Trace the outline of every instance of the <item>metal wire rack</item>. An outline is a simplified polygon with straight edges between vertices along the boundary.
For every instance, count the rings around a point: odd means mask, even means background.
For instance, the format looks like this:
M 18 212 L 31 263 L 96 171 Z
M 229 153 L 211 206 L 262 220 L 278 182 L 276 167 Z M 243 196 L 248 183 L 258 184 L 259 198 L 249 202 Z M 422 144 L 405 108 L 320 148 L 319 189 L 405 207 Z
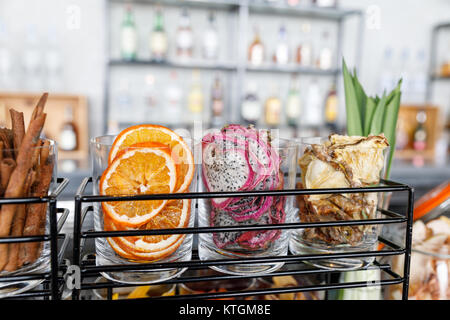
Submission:
M 35 236 L 7 237 L 0 238 L 0 243 L 8 244 L 12 243 L 33 242 L 50 242 L 50 269 L 48 272 L 32 273 L 21 273 L 20 271 L 13 274 L 4 274 L 0 273 L 0 284 L 7 284 L 21 281 L 42 280 L 42 289 L 34 289 L 6 297 L 3 299 L 15 299 L 34 298 L 51 299 L 55 300 L 59 299 L 63 285 L 63 280 L 59 273 L 63 254 L 67 246 L 69 239 L 66 235 L 61 233 L 62 229 L 69 214 L 69 209 L 57 208 L 57 198 L 68 184 L 69 180 L 65 178 L 56 178 L 56 189 L 49 195 L 45 197 L 7 198 L 0 199 L 0 205 L 15 204 L 48 203 L 48 209 L 49 229 L 47 234 Z
M 72 299 L 79 300 L 81 291 L 107 288 L 107 298 L 112 299 L 112 288 L 129 287 L 133 285 L 109 281 L 102 283 L 95 283 L 90 280 L 103 272 L 136 271 L 173 268 L 203 269 L 217 265 L 228 265 L 244 263 L 284 262 L 290 268 L 269 273 L 267 277 L 291 275 L 325 275 L 326 281 L 319 284 L 280 288 L 269 288 L 239 291 L 217 292 L 200 294 L 153 297 L 149 299 L 215 299 L 235 297 L 246 297 L 273 294 L 312 291 L 324 291 L 372 286 L 403 285 L 402 299 L 406 300 L 408 296 L 414 190 L 407 185 L 383 179 L 378 186 L 358 188 L 312 189 L 302 189 L 232 192 L 201 192 L 114 197 L 84 194 L 88 184 L 92 182 L 92 177 L 84 179 L 78 189 L 75 199 L 75 209 L 73 242 L 73 264 L 80 266 L 81 280 L 80 287 L 72 291 Z M 189 199 L 256 196 L 285 196 L 346 193 L 367 193 L 371 192 L 406 192 L 408 196 L 405 213 L 402 214 L 378 208 L 382 218 L 361 220 L 353 220 L 307 223 L 285 223 L 281 224 L 215 227 L 195 227 L 171 229 L 116 231 L 82 231 L 82 227 L 87 215 L 93 213 L 93 203 L 109 201 L 133 201 L 175 199 Z M 350 253 L 286 255 L 281 256 L 238 258 L 240 259 L 200 260 L 195 249 L 191 261 L 160 263 L 162 262 L 95 266 L 95 254 L 91 252 L 83 252 L 82 242 L 101 237 L 177 234 L 194 234 L 220 232 L 278 229 L 291 229 L 344 226 L 400 224 L 406 224 L 405 240 L 401 246 L 380 236 L 378 240 L 385 246 L 382 250 L 363 251 Z M 386 277 L 374 283 L 360 281 L 341 283 L 332 280 L 339 271 L 321 269 L 307 266 L 303 261 L 358 257 L 379 257 L 404 255 L 403 276 L 394 272 L 389 264 L 376 261 L 369 268 L 378 268 Z M 197 277 L 183 275 L 163 282 L 167 284 L 252 278 L 252 275 L 233 275 L 225 274 Z

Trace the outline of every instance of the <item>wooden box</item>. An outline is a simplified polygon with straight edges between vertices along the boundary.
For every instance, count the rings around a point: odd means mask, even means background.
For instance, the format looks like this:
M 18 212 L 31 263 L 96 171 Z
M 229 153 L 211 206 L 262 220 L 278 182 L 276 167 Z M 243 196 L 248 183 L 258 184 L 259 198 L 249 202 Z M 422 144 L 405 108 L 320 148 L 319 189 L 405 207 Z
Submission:
M 54 94 L 50 93 L 45 108 L 45 112 L 47 115 L 43 133 L 48 138 L 54 140 L 58 143 L 61 129 L 65 121 L 65 110 L 67 106 L 71 106 L 73 117 L 72 121 L 76 129 L 77 139 L 77 148 L 72 151 L 65 151 L 58 147 L 58 157 L 61 161 L 65 159 L 82 160 L 87 159 L 89 154 L 89 143 L 88 110 L 86 97 L 76 95 Z M 28 125 L 31 114 L 41 94 L 29 93 L 0 93 L 0 126 L 11 127 L 10 120 L 9 109 L 13 108 L 24 113 L 25 125 Z
M 411 159 L 419 155 L 428 160 L 433 160 L 435 153 L 435 145 L 441 134 L 443 129 L 443 124 L 440 118 L 440 111 L 438 107 L 429 105 L 401 105 L 399 112 L 399 116 L 397 126 L 397 135 L 400 131 L 408 136 L 408 144 L 401 150 L 397 149 L 395 152 L 395 157 L 399 159 Z M 414 131 L 418 124 L 416 117 L 418 112 L 423 110 L 426 114 L 425 128 L 427 133 L 426 148 L 422 151 L 418 151 L 413 148 Z M 399 143 L 398 135 L 397 137 L 397 144 Z

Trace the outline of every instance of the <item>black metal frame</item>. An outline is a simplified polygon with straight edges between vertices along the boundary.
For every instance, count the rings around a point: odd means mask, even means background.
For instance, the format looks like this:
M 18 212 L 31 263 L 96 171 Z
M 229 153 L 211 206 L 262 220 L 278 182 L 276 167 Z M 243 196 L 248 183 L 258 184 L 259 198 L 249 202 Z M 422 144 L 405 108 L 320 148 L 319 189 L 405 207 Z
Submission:
M 173 296 L 160 298 L 167 299 L 203 299 L 250 296 L 257 295 L 295 292 L 353 288 L 380 285 L 403 284 L 402 299 L 406 300 L 408 296 L 413 212 L 414 190 L 407 185 L 385 180 L 379 186 L 360 188 L 319 189 L 301 189 L 235 192 L 201 192 L 147 195 L 116 197 L 84 194 L 87 185 L 92 182 L 92 177 L 84 179 L 80 186 L 75 197 L 75 209 L 73 242 L 73 264 L 80 266 L 81 280 L 81 288 L 73 290 L 72 297 L 75 301 L 80 299 L 80 291 L 92 289 L 107 288 L 108 298 L 111 298 L 112 287 L 129 287 L 133 285 L 112 282 L 102 283 L 91 283 L 82 281 L 94 276 L 98 276 L 100 272 L 149 270 L 163 268 L 184 268 L 199 269 L 217 265 L 244 263 L 285 262 L 285 264 L 296 264 L 303 267 L 298 262 L 310 260 L 320 260 L 334 258 L 363 257 L 377 257 L 399 255 L 404 255 L 404 265 L 403 276 L 396 274 L 389 264 L 381 264 L 376 261 L 373 266 L 378 268 L 391 277 L 372 284 L 365 282 L 339 283 L 329 283 L 312 286 L 293 287 L 270 289 Z M 340 193 L 368 193 L 370 192 L 408 192 L 408 199 L 405 215 L 382 209 L 378 211 L 385 217 L 377 219 L 342 221 L 307 223 L 290 223 L 267 225 L 233 226 L 221 227 L 204 227 L 150 230 L 116 231 L 81 231 L 86 215 L 93 212 L 93 205 L 83 206 L 83 203 L 87 203 L 111 201 L 129 201 L 175 199 L 192 199 L 226 197 L 261 196 L 285 196 Z M 106 237 L 175 234 L 193 234 L 242 230 L 292 229 L 339 226 L 363 225 L 391 224 L 406 223 L 405 245 L 401 246 L 379 236 L 379 241 L 385 245 L 385 249 L 378 251 L 366 251 L 347 253 L 327 254 L 294 255 L 233 259 L 226 259 L 203 261 L 198 259 L 195 250 L 192 261 L 162 263 L 158 262 L 133 265 L 128 264 L 118 265 L 96 266 L 91 259 L 82 259 L 82 240 Z M 224 275 L 201 277 L 191 277 L 181 276 L 162 283 L 177 283 L 215 280 L 252 278 L 252 275 L 240 276 Z M 300 270 L 276 271 L 263 276 L 271 276 L 302 274 L 324 274 L 330 276 L 338 271 L 323 270 L 316 268 L 298 269 Z
M 58 250 L 59 247 L 64 248 L 68 240 L 65 234 L 61 234 L 60 232 L 69 214 L 69 210 L 65 209 L 57 208 L 57 198 L 68 184 L 69 180 L 65 178 L 56 178 L 57 187 L 50 195 L 43 197 L 11 198 L 0 198 L 0 205 L 17 204 L 48 203 L 50 229 L 48 234 L 37 236 L 5 237 L 0 237 L 0 243 L 42 242 L 46 241 L 50 241 L 50 271 L 42 273 L 37 273 L 22 275 L 20 273 L 15 275 L 2 275 L 0 272 L 0 283 L 7 282 L 33 280 L 43 280 L 43 290 L 38 290 L 34 289 L 3 299 L 18 299 L 38 297 L 56 300 L 60 298 L 62 280 L 59 276 L 61 254 Z M 63 241 L 63 245 L 59 246 L 59 241 Z M 62 215 L 58 218 L 58 213 Z

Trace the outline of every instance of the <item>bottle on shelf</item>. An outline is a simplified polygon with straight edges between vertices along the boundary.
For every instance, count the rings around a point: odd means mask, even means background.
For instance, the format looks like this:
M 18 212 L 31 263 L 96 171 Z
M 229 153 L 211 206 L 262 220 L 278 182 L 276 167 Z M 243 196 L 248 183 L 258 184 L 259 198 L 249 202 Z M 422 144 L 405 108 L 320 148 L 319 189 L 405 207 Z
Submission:
M 428 135 L 425 125 L 427 118 L 426 112 L 423 109 L 416 114 L 417 125 L 414 131 L 413 138 L 413 146 L 414 150 L 418 151 L 422 151 L 426 149 L 427 145 L 427 141 Z
M 203 57 L 206 59 L 217 59 L 219 51 L 219 37 L 217 28 L 216 24 L 216 20 L 214 12 L 210 12 L 208 20 L 210 21 L 203 37 Z
M 333 82 L 328 92 L 325 100 L 324 111 L 325 125 L 330 128 L 331 131 L 336 132 L 337 128 L 338 106 L 338 98 L 336 88 L 336 84 Z
M 170 80 L 166 88 L 165 96 L 166 98 L 166 104 L 167 108 L 165 108 L 165 117 L 166 122 L 175 124 L 180 123 L 183 119 L 183 114 L 182 102 L 183 92 L 178 82 L 178 76 L 176 71 L 172 70 L 170 74 Z
M 410 69 L 411 65 L 410 57 L 411 59 L 410 50 L 408 47 L 404 47 L 401 52 L 399 57 L 398 66 L 400 66 L 399 73 L 396 78 L 402 78 L 402 103 L 413 103 L 411 95 L 412 94 L 411 77 Z
M 192 82 L 190 90 L 188 96 L 188 109 L 193 116 L 194 114 L 194 118 L 198 118 L 202 114 L 204 107 L 204 100 L 202 87 L 200 78 L 200 74 L 198 70 L 193 70 L 192 75 Z
M 322 44 L 320 49 L 318 58 L 316 63 L 318 68 L 324 70 L 328 70 L 332 68 L 332 62 L 333 54 L 331 49 L 329 46 L 329 40 L 330 42 L 329 36 L 329 32 L 325 30 L 322 34 L 321 39 Z
M 405 118 L 403 117 L 399 117 L 397 123 L 396 138 L 395 149 L 398 150 L 403 150 L 407 149 L 410 143 L 410 138 L 406 127 Z
M 56 28 L 51 27 L 48 32 L 48 39 L 44 54 L 46 85 L 46 90 L 54 92 L 59 92 L 63 91 L 64 86 L 63 71 L 63 61 L 61 49 L 59 46 L 59 42 L 57 38 Z
M 125 13 L 122 23 L 121 28 L 121 39 L 120 37 L 121 55 L 122 59 L 127 60 L 132 60 L 136 59 L 137 55 L 138 38 L 134 15 L 132 9 L 131 5 L 127 5 Z
M 298 76 L 294 74 L 291 79 L 290 87 L 286 103 L 286 119 L 289 126 L 297 127 L 298 126 L 301 113 L 301 100 L 299 88 L 298 83 Z
M 131 87 L 130 80 L 126 78 L 120 78 L 117 89 L 113 91 L 115 93 L 115 97 L 114 101 L 115 105 L 115 109 L 112 115 L 114 118 L 112 119 L 124 122 L 130 122 L 135 121 L 134 117 L 132 112 L 129 111 L 133 109 L 133 95 L 131 92 Z
M 286 65 L 289 61 L 289 48 L 287 38 L 287 33 L 286 29 L 284 25 L 282 25 L 279 30 L 278 36 L 278 40 L 275 51 L 273 57 L 273 62 L 277 64 L 278 65 Z
M 159 117 L 159 113 L 157 109 L 157 92 L 155 86 L 155 76 L 152 74 L 147 74 L 145 77 L 144 101 L 144 111 L 142 115 L 143 119 L 150 121 L 156 121 L 160 120 Z
M 323 101 L 320 93 L 320 89 L 317 80 L 314 77 L 308 87 L 305 104 L 305 112 L 302 118 L 304 124 L 308 126 L 317 127 L 323 125 L 323 109 L 322 105 Z
M 396 77 L 394 68 L 393 63 L 393 49 L 390 47 L 386 47 L 383 54 L 382 63 L 380 67 L 381 73 L 380 71 L 379 85 L 378 92 L 381 94 L 385 89 L 388 93 L 393 89 L 395 85 Z
M 272 88 L 273 92 L 272 93 L 265 102 L 264 111 L 265 119 L 265 123 L 270 126 L 276 126 L 280 125 L 281 122 L 282 104 L 278 94 L 278 88 L 275 84 Z
M 293 7 L 295 7 L 299 5 L 300 1 L 301 0 L 286 0 L 287 5 Z
M 64 121 L 59 131 L 58 144 L 59 149 L 66 151 L 75 151 L 78 147 L 78 135 L 76 125 L 74 124 L 74 120 L 73 107 L 69 104 L 64 107 Z
M 296 63 L 304 67 L 311 67 L 313 63 L 312 64 L 313 51 L 311 37 L 311 25 L 308 21 L 301 24 L 301 41 L 299 45 L 296 50 Z
M 326 7 L 328 8 L 333 7 L 337 7 L 337 0 L 314 0 L 315 5 L 319 7 Z
M 213 125 L 219 125 L 223 122 L 224 108 L 224 93 L 223 88 L 222 81 L 219 75 L 216 75 L 211 88 L 211 103 L 212 121 Z
M 168 40 L 167 35 L 165 31 L 163 14 L 161 9 L 157 8 L 155 15 L 155 21 L 153 30 L 151 34 L 150 40 L 151 56 L 153 60 L 159 62 L 163 61 L 167 58 L 168 46 Z
M 30 91 L 41 91 L 43 82 L 43 58 L 39 44 L 40 43 L 39 36 L 37 33 L 37 27 L 34 25 L 29 25 L 26 30 L 25 45 L 25 50 L 23 50 L 23 56 L 22 65 L 23 69 L 22 80 L 24 87 L 23 89 Z
M 416 54 L 415 61 L 412 67 L 411 80 L 411 102 L 418 104 L 426 104 L 426 91 L 428 78 L 427 63 L 425 55 L 425 49 L 419 49 Z
M 262 64 L 264 60 L 264 46 L 260 39 L 259 30 L 256 26 L 254 29 L 254 38 L 249 48 L 248 57 L 249 63 L 254 66 L 258 66 Z
M 255 82 L 248 82 L 247 87 L 245 95 L 241 105 L 241 116 L 243 120 L 246 124 L 251 124 L 256 125 L 260 119 L 262 114 L 262 107 L 259 98 L 257 90 L 257 86 Z
M 187 59 L 192 58 L 193 54 L 193 47 L 194 43 L 193 38 L 193 30 L 192 32 L 190 17 L 187 9 L 183 8 L 179 21 L 178 28 L 176 34 L 176 54 L 178 58 Z

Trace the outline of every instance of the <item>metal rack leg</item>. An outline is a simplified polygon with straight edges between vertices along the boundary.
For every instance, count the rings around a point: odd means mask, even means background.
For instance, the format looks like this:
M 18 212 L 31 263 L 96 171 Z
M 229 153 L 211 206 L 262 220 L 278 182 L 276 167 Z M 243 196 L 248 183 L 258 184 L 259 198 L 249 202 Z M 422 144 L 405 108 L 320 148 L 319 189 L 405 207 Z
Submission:
M 410 270 L 410 265 L 412 242 L 412 231 L 413 217 L 414 195 L 414 191 L 411 187 L 408 191 L 408 196 L 407 215 L 408 215 L 405 238 L 405 247 L 406 251 L 404 257 L 404 272 L 403 276 L 404 278 L 402 294 L 402 300 L 408 300 L 409 283 L 410 275 L 409 276 Z
M 57 208 L 56 201 L 57 200 L 53 199 L 49 201 L 50 225 L 50 241 L 51 263 L 51 285 L 50 287 L 52 300 L 59 300 L 58 279 L 58 236 L 57 231 L 58 233 L 57 226 Z
M 73 239 L 73 257 L 72 261 L 75 266 L 80 266 L 80 254 L 81 256 L 80 247 L 81 222 L 81 211 L 82 203 L 78 195 L 75 199 L 74 216 Z M 79 289 L 73 287 L 72 296 L 72 300 L 79 300 Z M 80 283 L 82 282 L 80 278 Z

